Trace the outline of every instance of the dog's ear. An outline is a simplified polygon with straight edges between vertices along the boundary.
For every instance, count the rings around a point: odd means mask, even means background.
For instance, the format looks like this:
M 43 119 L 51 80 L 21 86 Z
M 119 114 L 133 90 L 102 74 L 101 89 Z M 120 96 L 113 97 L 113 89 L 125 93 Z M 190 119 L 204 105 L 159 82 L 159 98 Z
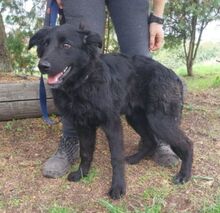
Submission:
M 91 56 L 96 56 L 99 52 L 98 48 L 102 48 L 102 40 L 101 36 L 97 33 L 96 33 L 89 31 L 85 31 L 83 32 L 84 36 L 83 39 L 83 43 L 85 46 L 88 52 Z
M 90 32 L 88 32 L 84 37 L 84 38 L 83 42 L 88 45 L 92 45 L 99 48 L 102 48 L 102 39 L 100 35 L 96 33 Z
M 51 27 L 46 27 L 44 28 L 43 28 L 38 31 L 30 38 L 29 42 L 28 49 L 30 49 L 34 46 L 37 46 L 41 44 L 43 40 L 44 37 L 48 34 L 51 29 Z

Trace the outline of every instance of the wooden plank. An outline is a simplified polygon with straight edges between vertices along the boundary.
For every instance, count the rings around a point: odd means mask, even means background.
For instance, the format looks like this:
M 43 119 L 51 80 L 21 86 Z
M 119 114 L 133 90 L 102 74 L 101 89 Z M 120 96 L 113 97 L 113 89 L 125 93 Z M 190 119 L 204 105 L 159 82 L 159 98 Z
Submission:
M 39 99 L 39 83 L 38 81 L 36 82 L 12 83 L 4 84 L 0 84 L 0 102 L 14 101 L 21 100 L 34 100 Z M 52 96 L 51 92 L 49 88 L 45 83 L 47 95 L 48 100 L 52 98 Z
M 26 101 L 8 102 L 4 102 L 0 103 L 0 119 L 1 121 L 5 121 L 15 119 L 25 118 L 40 117 L 42 116 L 40 109 L 39 100 L 29 100 L 31 101 Z M 57 112 L 53 102 L 53 99 L 49 99 L 47 102 L 48 110 L 49 114 Z
M 6 83 L 4 83 L 0 84 L 0 121 L 15 119 L 25 118 L 38 117 L 42 116 L 40 109 L 39 96 L 39 81 L 34 82 L 11 83 L 4 84 Z M 48 86 L 45 84 L 46 88 L 47 98 L 47 102 L 48 110 L 49 114 L 56 113 L 57 113 L 57 111 L 53 102 L 53 100 L 51 92 Z

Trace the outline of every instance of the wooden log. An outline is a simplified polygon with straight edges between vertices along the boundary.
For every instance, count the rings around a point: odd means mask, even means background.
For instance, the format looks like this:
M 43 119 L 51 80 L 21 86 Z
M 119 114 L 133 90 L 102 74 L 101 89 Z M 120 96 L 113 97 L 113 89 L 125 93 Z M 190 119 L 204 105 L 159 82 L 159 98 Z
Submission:
M 15 83 L 8 83 L 0 84 L 0 121 L 4 121 L 14 119 L 37 117 L 43 116 L 42 115 L 40 110 L 39 97 L 39 81 L 35 82 L 31 82 Z M 48 110 L 49 114 L 57 112 L 55 107 L 53 101 L 52 95 L 49 88 L 45 85 L 46 86 L 47 100 Z

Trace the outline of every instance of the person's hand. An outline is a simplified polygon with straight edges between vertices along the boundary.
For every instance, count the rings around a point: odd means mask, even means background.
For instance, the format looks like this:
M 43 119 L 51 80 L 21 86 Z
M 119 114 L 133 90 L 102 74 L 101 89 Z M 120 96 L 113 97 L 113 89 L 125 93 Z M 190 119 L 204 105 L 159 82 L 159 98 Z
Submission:
M 149 25 L 149 50 L 151 51 L 155 51 L 159 49 L 163 46 L 164 40 L 164 33 L 163 26 L 161 24 L 155 23 L 154 22 Z

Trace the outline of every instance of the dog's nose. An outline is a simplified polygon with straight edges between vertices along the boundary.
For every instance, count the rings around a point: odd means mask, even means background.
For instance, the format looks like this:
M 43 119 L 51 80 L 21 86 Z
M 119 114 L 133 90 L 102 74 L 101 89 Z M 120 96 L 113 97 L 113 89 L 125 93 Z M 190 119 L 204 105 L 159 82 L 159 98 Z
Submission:
M 43 74 L 46 74 L 49 70 L 50 72 L 51 65 L 48 61 L 44 60 L 40 60 L 38 66 L 38 67 Z

